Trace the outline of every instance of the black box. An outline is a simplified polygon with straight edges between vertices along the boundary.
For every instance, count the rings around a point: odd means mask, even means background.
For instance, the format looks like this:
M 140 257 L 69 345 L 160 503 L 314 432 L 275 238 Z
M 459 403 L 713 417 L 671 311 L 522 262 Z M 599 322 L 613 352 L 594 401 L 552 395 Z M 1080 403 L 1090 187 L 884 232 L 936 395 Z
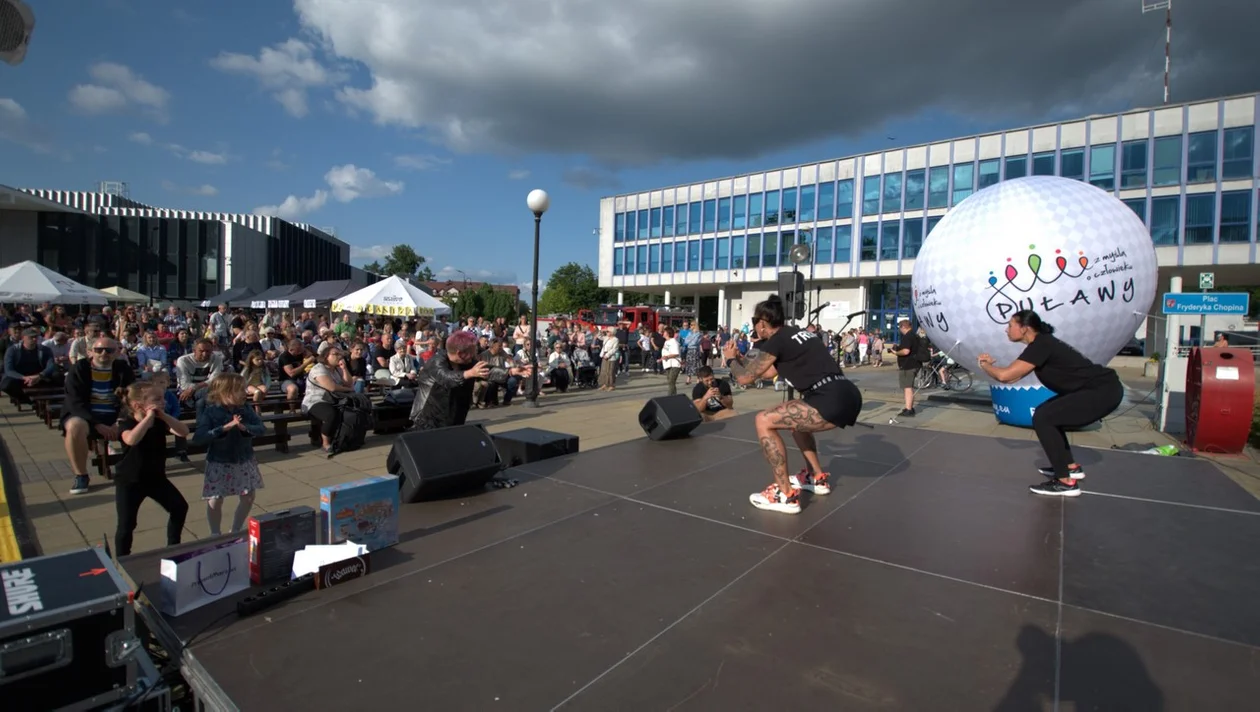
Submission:
M 250 582 L 254 585 L 266 585 L 290 580 L 295 552 L 304 550 L 307 545 L 317 544 L 316 513 L 312 507 L 301 506 L 286 510 L 252 516 L 248 522 Z
M 532 462 L 579 453 L 579 440 L 578 436 L 531 428 L 523 428 L 493 435 L 493 440 L 506 467 L 513 467 Z
M 5 710 L 92 709 L 132 697 L 148 674 L 140 661 L 147 658 L 136 635 L 133 593 L 103 549 L 91 548 L 0 565 L 3 604 L 0 608 L 0 693 Z

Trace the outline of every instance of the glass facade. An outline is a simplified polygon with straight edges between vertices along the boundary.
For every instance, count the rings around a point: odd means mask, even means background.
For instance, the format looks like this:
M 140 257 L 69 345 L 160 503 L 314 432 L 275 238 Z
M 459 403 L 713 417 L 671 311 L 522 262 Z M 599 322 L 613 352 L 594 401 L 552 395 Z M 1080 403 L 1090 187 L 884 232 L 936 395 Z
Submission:
M 696 193 L 681 189 L 676 205 L 660 210 L 666 228 L 658 233 L 658 210 L 642 210 L 635 196 L 627 196 L 625 209 L 614 214 L 614 243 L 664 238 L 662 259 L 637 260 L 636 248 L 613 249 L 614 274 L 750 269 L 781 266 L 798 231 L 807 230 L 819 264 L 914 260 L 930 231 L 945 212 L 977 191 L 1004 181 L 1031 175 L 1057 175 L 1087 182 L 1117 196 L 1144 222 L 1157 246 L 1234 244 L 1254 241 L 1260 200 L 1255 183 L 1244 189 L 1227 181 L 1254 181 L 1256 171 L 1255 126 L 1232 126 L 1215 130 L 1191 131 L 1141 138 L 1121 135 L 1111 142 L 1088 141 L 1086 145 L 1059 145 L 1052 149 L 990 155 L 938 165 L 748 192 L 701 201 L 687 200 Z M 864 162 L 856 159 L 851 165 L 861 175 Z M 675 260 L 667 258 L 673 241 Z

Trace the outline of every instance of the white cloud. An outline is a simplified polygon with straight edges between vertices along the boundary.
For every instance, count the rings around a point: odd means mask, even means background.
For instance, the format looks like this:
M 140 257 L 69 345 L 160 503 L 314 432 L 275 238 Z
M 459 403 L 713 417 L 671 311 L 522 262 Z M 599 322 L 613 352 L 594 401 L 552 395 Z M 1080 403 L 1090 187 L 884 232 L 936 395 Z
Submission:
M 387 258 L 392 252 L 393 247 L 384 245 L 362 246 L 351 245 L 350 250 L 350 259 L 353 264 L 364 264 L 376 261 L 381 261 Z
M 213 151 L 197 149 L 190 149 L 180 144 L 174 143 L 158 143 L 150 134 L 143 132 L 137 132 L 129 135 L 128 140 L 141 145 L 150 146 L 156 145 L 163 149 L 180 158 L 205 165 L 224 165 L 230 160 L 230 156 L 224 151 Z
M 143 132 L 136 132 L 129 135 L 129 140 L 135 143 L 143 145 L 153 145 L 153 139 L 150 134 Z
M 38 153 L 50 153 L 52 148 L 44 130 L 31 120 L 23 106 L 13 99 L 0 97 L 0 139 L 11 141 L 24 146 Z
M 451 163 L 450 159 L 440 157 L 431 155 L 422 155 L 412 154 L 410 155 L 398 155 L 394 157 L 394 162 L 397 167 L 405 169 L 420 171 L 434 170 Z
M 218 195 L 219 192 L 217 188 L 209 184 L 205 184 L 198 186 L 181 186 L 165 179 L 161 184 L 164 189 L 170 192 L 209 197 Z
M 509 171 L 508 176 L 509 180 L 522 180 L 530 177 L 531 171 L 527 169 L 516 169 Z
M 211 61 L 211 66 L 224 72 L 251 76 L 272 93 L 273 98 L 281 104 L 289 115 L 299 118 L 306 116 L 309 112 L 307 89 L 332 85 L 345 79 L 344 73 L 328 69 L 315 58 L 312 46 L 294 38 L 273 47 L 263 48 L 257 57 L 244 54 L 224 52 Z
M 310 197 L 289 196 L 279 204 L 258 207 L 253 212 L 260 215 L 270 215 L 292 220 L 319 210 L 326 204 L 329 197 L 338 202 L 348 203 L 361 198 L 387 197 L 401 193 L 405 187 L 403 181 L 390 181 L 379 179 L 373 171 L 350 164 L 333 167 L 323 176 L 328 189 L 318 189 Z
M 89 67 L 89 73 L 95 83 L 78 85 L 70 90 L 68 97 L 73 106 L 84 113 L 93 114 L 115 113 L 133 106 L 162 122 L 166 122 L 170 96 L 169 92 L 145 80 L 126 66 L 110 62 L 100 62 Z
M 221 165 L 227 162 L 227 158 L 225 154 L 201 150 L 189 151 L 186 157 L 189 161 L 210 165 Z

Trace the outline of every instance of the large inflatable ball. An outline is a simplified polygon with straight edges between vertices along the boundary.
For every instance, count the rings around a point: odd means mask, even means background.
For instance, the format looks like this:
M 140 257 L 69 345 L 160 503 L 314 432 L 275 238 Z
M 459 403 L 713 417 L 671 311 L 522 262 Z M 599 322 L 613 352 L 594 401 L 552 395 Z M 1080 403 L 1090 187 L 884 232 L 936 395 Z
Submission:
M 912 276 L 913 300 L 917 316 L 933 344 L 982 378 L 984 373 L 976 366 L 977 355 L 988 352 L 1003 366 L 1018 357 L 1024 345 L 1008 341 L 1005 328 L 1013 313 L 1030 308 L 1056 328 L 1056 335 L 1096 363 L 1107 364 L 1132 337 L 1153 303 L 1158 281 L 1157 258 L 1149 232 L 1133 211 L 1110 193 L 1076 180 L 1043 175 L 1006 181 L 977 192 L 952 209 L 929 234 L 917 258 Z M 1015 384 L 990 386 L 995 413 L 1000 422 L 1028 427 L 1036 407 L 1053 395 L 1031 375 Z

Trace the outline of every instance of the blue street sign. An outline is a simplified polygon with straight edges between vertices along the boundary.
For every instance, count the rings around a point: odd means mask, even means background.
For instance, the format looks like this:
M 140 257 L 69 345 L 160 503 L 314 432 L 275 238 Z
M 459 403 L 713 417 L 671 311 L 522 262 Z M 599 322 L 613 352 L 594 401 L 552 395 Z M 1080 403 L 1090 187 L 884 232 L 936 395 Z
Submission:
M 1163 313 L 1169 315 L 1246 315 L 1249 310 L 1249 293 L 1223 293 L 1209 292 L 1207 293 L 1167 293 L 1163 295 Z

